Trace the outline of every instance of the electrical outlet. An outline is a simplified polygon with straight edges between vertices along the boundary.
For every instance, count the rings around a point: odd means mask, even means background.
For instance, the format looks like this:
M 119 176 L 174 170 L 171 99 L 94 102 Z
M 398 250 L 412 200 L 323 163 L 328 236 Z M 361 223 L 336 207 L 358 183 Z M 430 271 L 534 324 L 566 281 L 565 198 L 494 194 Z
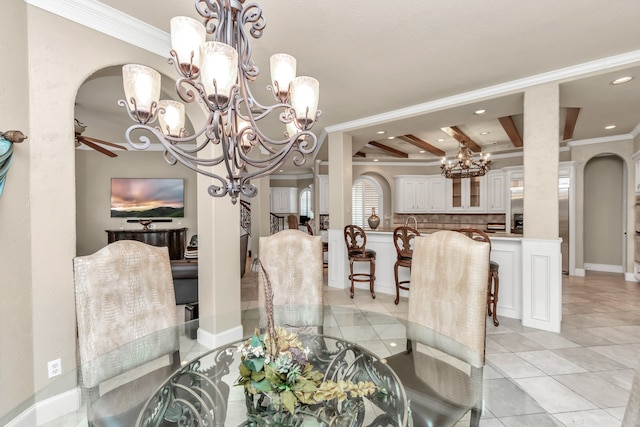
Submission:
M 61 363 L 61 359 L 57 359 L 48 362 L 48 378 L 52 378 L 57 376 L 61 374 L 62 372 Z

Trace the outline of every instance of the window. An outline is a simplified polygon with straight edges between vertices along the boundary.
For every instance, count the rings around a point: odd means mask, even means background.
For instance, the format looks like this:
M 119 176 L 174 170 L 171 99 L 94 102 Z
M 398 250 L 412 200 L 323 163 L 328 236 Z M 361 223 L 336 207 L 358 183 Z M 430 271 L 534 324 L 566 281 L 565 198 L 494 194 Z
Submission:
M 380 186 L 374 179 L 365 176 L 356 179 L 352 187 L 352 224 L 356 225 L 369 230 L 367 219 L 372 213 L 372 208 L 376 208 L 376 214 L 380 215 L 382 211 L 382 190 Z
M 304 188 L 300 193 L 300 216 L 305 217 L 310 219 L 313 217 L 312 206 L 312 201 L 311 192 L 310 188 Z

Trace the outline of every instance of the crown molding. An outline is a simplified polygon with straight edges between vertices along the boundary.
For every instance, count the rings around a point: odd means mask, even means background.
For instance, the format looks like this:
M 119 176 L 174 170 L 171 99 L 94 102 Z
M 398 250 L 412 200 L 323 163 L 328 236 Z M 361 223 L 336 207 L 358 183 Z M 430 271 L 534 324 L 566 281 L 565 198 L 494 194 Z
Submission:
M 164 57 L 167 57 L 171 48 L 169 34 L 140 20 L 95 0 L 23 0 L 28 4 L 92 29 Z
M 607 137 L 593 138 L 567 142 L 567 146 L 572 147 L 582 146 L 610 142 L 615 142 L 629 140 L 633 140 L 634 136 L 631 134 L 622 134 L 618 135 L 610 136 Z
M 427 102 L 395 110 L 380 114 L 326 127 L 327 133 L 355 130 L 360 128 L 428 113 L 467 104 L 476 101 L 505 95 L 521 91 L 529 87 L 552 82 L 562 82 L 592 73 L 616 68 L 640 62 L 640 49 L 622 54 L 588 62 L 504 83 Z

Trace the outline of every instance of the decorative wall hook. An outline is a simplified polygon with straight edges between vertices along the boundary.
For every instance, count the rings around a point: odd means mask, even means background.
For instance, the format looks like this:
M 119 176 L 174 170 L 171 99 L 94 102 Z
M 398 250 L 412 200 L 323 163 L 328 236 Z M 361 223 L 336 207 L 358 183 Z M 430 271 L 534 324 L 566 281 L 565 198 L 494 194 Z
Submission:
M 12 162 L 13 152 L 13 144 L 22 142 L 28 137 L 18 130 L 10 130 L 5 132 L 0 132 L 0 196 L 2 195 L 8 171 Z

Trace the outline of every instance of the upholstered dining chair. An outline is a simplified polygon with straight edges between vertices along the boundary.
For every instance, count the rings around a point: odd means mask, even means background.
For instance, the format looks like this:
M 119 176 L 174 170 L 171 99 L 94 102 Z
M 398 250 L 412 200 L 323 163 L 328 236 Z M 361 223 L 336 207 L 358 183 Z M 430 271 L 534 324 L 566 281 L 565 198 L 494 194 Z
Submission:
M 399 268 L 402 267 L 411 269 L 413 249 L 413 242 L 415 238 L 421 234 L 414 228 L 406 226 L 402 226 L 394 229 L 393 236 L 394 245 L 396 249 L 397 258 L 394 267 L 394 275 L 396 290 L 396 295 L 395 304 L 398 305 L 400 297 L 400 289 L 409 290 L 410 280 L 399 281 Z
M 275 324 L 286 327 L 299 328 L 313 327 L 321 334 L 323 330 L 324 315 L 323 270 L 322 261 L 323 257 L 321 236 L 313 236 L 298 230 L 283 230 L 273 235 L 260 237 L 259 244 L 259 259 L 265 272 L 258 271 L 260 318 L 260 327 L 266 326 L 266 307 L 265 288 L 271 288 Z
M 367 239 L 364 229 L 356 225 L 347 225 L 344 229 L 344 236 L 349 264 L 350 271 L 349 278 L 351 282 L 350 293 L 350 297 L 354 298 L 354 282 L 369 282 L 370 291 L 373 299 L 375 299 L 374 282 L 375 284 L 375 271 L 376 253 L 374 250 L 365 248 Z M 365 262 L 369 263 L 369 273 L 354 273 L 354 262 Z
M 140 408 L 157 387 L 180 365 L 179 338 L 174 290 L 168 251 L 166 247 L 155 247 L 137 241 L 121 240 L 110 244 L 91 255 L 77 257 L 73 259 L 79 357 L 80 367 L 79 380 L 88 403 L 88 420 L 90 426 L 115 426 L 134 425 Z M 160 367 L 139 378 L 127 378 L 125 383 L 101 395 L 100 387 L 105 381 L 152 361 Z M 125 354 L 114 351 L 122 347 L 128 348 Z M 103 358 L 100 364 L 95 363 L 96 358 Z
M 482 410 L 482 373 L 485 362 L 486 282 L 488 272 L 489 244 L 472 240 L 457 232 L 446 230 L 415 238 L 411 276 L 411 291 L 408 300 L 407 347 L 405 352 L 390 356 L 387 361 L 401 379 L 410 402 L 414 426 L 438 426 L 455 425 L 467 412 L 471 411 L 471 425 L 478 426 Z
M 497 318 L 497 305 L 499 297 L 499 265 L 496 261 L 489 260 L 489 269 L 487 289 L 487 314 L 492 318 L 494 326 L 499 326 L 499 321 Z M 489 236 L 482 231 L 474 228 L 464 228 L 456 230 L 466 235 L 466 236 L 475 240 L 489 243 L 489 247 L 491 248 L 491 244 Z

